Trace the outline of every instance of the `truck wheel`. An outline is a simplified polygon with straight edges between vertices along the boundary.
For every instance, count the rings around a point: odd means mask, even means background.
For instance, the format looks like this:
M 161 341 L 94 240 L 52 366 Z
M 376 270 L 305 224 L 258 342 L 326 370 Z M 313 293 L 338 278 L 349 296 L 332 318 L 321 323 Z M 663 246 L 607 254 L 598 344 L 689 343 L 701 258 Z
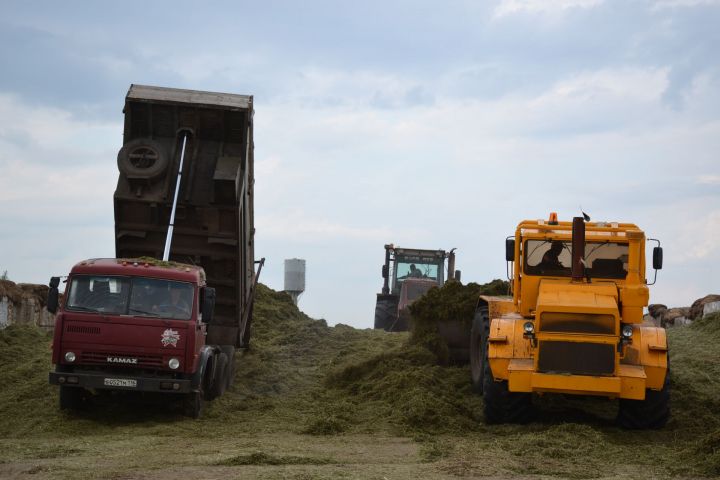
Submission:
M 168 157 L 163 146 L 159 142 L 148 139 L 135 139 L 125 144 L 120 150 L 117 157 L 118 169 L 124 174 L 129 177 L 146 179 L 151 180 L 156 178 L 163 174 L 168 166 Z
M 483 360 L 483 388 L 484 416 L 486 424 L 515 423 L 523 424 L 532 421 L 534 415 L 531 393 L 509 392 L 507 380 L 495 381 L 488 359 L 488 345 L 487 335 L 483 338 L 482 349 L 484 353 Z
M 197 419 L 201 416 L 204 404 L 203 393 L 201 388 L 198 392 L 191 392 L 187 394 L 184 399 L 184 409 L 185 415 L 195 419 Z
M 85 399 L 85 392 L 83 388 L 77 387 L 60 386 L 59 395 L 59 408 L 62 410 L 73 410 L 77 411 L 81 410 Z
M 220 347 L 223 352 L 227 356 L 228 360 L 227 374 L 226 376 L 227 380 L 226 385 L 226 390 L 230 388 L 234 384 L 235 368 L 235 361 L 234 357 L 235 353 L 235 347 L 232 345 L 225 345 Z
M 207 400 L 213 400 L 216 398 L 221 396 L 225 391 L 227 385 L 228 365 L 228 356 L 224 353 L 220 353 L 214 356 L 215 361 L 214 376 L 208 390 Z
M 250 347 L 251 331 L 251 327 L 253 319 L 253 307 L 251 305 L 250 310 L 246 324 L 241 341 L 241 347 L 246 349 Z
M 669 382 L 670 370 L 668 365 L 663 386 L 659 391 L 647 389 L 644 400 L 640 400 L 620 399 L 617 420 L 618 425 L 627 429 L 656 429 L 664 427 L 670 416 L 670 387 Z
M 477 308 L 473 321 L 470 338 L 470 354 L 471 376 L 474 391 L 483 394 L 484 371 L 484 367 L 487 362 L 487 350 L 483 347 L 487 341 L 489 330 L 489 318 L 487 305 Z
M 378 298 L 376 302 L 374 325 L 374 329 L 382 329 L 389 332 L 390 330 L 396 322 L 398 313 L 397 311 L 398 303 L 396 297 L 392 296 L 391 298 Z

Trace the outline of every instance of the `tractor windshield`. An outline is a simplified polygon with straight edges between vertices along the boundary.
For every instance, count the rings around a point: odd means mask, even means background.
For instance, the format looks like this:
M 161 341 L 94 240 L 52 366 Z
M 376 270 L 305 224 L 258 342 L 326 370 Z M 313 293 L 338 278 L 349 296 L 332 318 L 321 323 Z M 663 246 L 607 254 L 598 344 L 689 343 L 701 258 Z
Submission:
M 524 273 L 530 275 L 541 275 L 571 277 L 571 241 L 549 240 L 527 240 L 524 245 Z M 586 274 L 593 278 L 623 279 L 627 276 L 628 244 L 609 242 L 586 242 L 584 256 L 586 264 Z
M 400 261 L 396 263 L 397 273 L 397 280 L 403 280 L 407 278 L 422 278 L 426 279 L 437 280 L 439 267 L 437 264 L 430 264 L 415 262 L 410 263 Z

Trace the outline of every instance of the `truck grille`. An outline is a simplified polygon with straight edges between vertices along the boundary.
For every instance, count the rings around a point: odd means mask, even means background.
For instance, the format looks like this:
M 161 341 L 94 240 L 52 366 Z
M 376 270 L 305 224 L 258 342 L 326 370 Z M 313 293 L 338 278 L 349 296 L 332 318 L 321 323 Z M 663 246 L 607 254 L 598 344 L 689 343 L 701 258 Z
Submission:
M 538 371 L 545 373 L 560 373 L 582 375 L 609 375 L 614 373 L 615 361 L 615 346 L 610 344 L 586 343 L 559 341 L 541 341 L 539 346 L 538 363 Z
M 86 351 L 81 354 L 81 362 L 85 364 L 100 365 L 112 365 L 120 367 L 145 367 L 154 368 L 163 366 L 163 361 L 161 355 L 134 354 L 111 352 L 92 352 Z M 120 358 L 124 359 L 129 358 L 137 358 L 137 364 L 127 364 L 115 362 L 108 362 L 108 357 L 115 358 Z

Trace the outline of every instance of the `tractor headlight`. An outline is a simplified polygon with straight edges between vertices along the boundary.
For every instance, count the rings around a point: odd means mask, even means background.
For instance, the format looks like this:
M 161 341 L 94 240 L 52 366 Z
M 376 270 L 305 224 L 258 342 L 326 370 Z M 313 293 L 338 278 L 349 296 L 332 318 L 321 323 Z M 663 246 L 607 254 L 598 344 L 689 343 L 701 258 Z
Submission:
M 180 363 L 179 359 L 175 358 L 171 358 L 168 362 L 168 364 L 169 368 L 174 370 L 179 368 L 180 364 Z
M 529 322 L 525 322 L 523 326 L 524 333 L 529 335 L 534 333 L 534 326 L 533 322 L 527 321 Z
M 621 333 L 623 337 L 628 339 L 633 337 L 633 329 L 632 325 L 624 325 L 621 330 Z
M 67 362 L 72 363 L 76 360 L 76 356 L 74 352 L 70 351 L 69 351 L 65 353 L 64 357 Z

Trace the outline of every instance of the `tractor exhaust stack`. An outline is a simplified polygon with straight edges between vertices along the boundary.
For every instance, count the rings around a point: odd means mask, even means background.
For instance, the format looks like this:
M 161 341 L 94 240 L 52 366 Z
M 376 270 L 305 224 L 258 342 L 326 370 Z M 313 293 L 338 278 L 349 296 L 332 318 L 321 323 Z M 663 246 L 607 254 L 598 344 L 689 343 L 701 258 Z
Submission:
M 572 281 L 582 281 L 584 277 L 584 263 L 585 241 L 585 225 L 583 217 L 574 217 L 572 225 L 572 256 L 571 271 Z

